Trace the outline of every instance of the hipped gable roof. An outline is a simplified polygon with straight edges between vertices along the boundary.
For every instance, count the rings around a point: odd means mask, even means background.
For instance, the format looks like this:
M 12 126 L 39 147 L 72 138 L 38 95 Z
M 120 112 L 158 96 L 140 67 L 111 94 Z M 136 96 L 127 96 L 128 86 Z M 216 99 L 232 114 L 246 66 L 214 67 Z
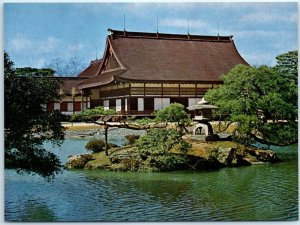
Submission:
M 93 61 L 92 60 L 89 66 L 84 70 L 77 75 L 77 77 L 92 77 L 98 75 L 102 61 L 102 59 L 97 59 Z
M 105 71 L 105 63 L 102 64 L 98 75 L 85 81 L 81 84 L 81 88 L 103 85 L 113 81 L 128 82 L 207 82 L 220 81 L 220 76 L 229 72 L 235 66 L 239 64 L 248 64 L 240 55 L 237 50 L 233 41 L 232 36 L 211 36 L 189 35 L 131 32 L 125 31 L 109 30 L 109 34 L 107 38 L 105 51 L 103 61 L 112 53 L 118 62 L 119 66 L 112 71 Z

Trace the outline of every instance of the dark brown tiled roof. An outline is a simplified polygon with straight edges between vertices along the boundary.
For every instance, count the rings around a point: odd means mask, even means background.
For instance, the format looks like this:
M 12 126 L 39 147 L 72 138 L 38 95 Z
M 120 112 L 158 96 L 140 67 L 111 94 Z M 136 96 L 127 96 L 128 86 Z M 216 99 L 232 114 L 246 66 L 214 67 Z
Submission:
M 90 87 L 98 86 L 110 83 L 116 80 L 117 75 L 123 74 L 122 73 L 126 70 L 120 69 L 116 69 L 118 70 L 114 70 L 106 72 L 101 73 L 101 75 L 95 76 L 83 81 L 77 86 L 81 86 L 85 88 Z
M 59 79 L 60 83 L 60 90 L 62 90 L 64 95 L 72 95 L 72 88 L 75 87 L 76 94 L 78 94 L 81 92 L 78 90 L 78 86 L 82 81 L 86 80 L 86 78 L 78 77 L 60 77 L 56 78 Z
M 138 82 L 208 82 L 220 81 L 220 76 L 229 72 L 235 66 L 239 64 L 248 64 L 239 54 L 235 46 L 231 36 L 211 36 L 189 35 L 146 33 L 109 30 L 110 34 L 108 38 L 107 44 L 110 44 L 116 57 L 125 68 L 121 73 L 109 78 L 112 80 Z M 96 86 L 107 83 L 107 75 L 99 73 L 101 74 L 94 78 L 97 84 Z M 89 87 L 92 83 L 90 79 L 82 83 L 90 83 Z M 110 48 L 107 45 L 106 49 Z
M 77 75 L 79 77 L 91 77 L 97 75 L 100 69 L 101 63 L 102 63 L 102 59 L 96 59 L 98 60 L 91 61 L 90 65 L 87 68 Z

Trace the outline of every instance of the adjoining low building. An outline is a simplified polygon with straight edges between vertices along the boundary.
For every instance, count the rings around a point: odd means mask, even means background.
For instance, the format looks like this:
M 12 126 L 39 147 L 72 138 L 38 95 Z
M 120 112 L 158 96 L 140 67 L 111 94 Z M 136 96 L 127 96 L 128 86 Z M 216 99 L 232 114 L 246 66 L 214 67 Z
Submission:
M 155 111 L 163 108 L 172 103 L 177 102 L 182 104 L 186 107 L 192 106 L 202 98 L 208 89 L 215 88 L 222 84 L 220 76 L 227 73 L 234 67 L 239 64 L 249 64 L 241 57 L 236 48 L 232 36 L 213 36 L 170 34 L 156 33 L 133 32 L 113 30 L 109 29 L 103 59 L 97 70 L 96 74 L 83 81 L 78 87 L 83 96 L 89 96 L 90 100 L 90 106 L 95 107 L 100 105 L 106 108 L 116 108 L 117 112 L 123 115 L 150 115 Z
M 100 67 L 102 60 L 97 58 L 97 60 L 91 61 L 90 65 L 84 70 L 75 77 L 51 77 L 60 81 L 60 89 L 59 91 L 62 96 L 61 100 L 54 101 L 47 104 L 47 111 L 59 110 L 62 114 L 67 115 L 71 115 L 77 112 L 79 112 L 87 108 L 90 108 L 90 99 L 89 95 L 85 95 L 82 91 L 78 89 L 78 85 L 90 77 L 95 76 L 99 72 L 98 70 Z

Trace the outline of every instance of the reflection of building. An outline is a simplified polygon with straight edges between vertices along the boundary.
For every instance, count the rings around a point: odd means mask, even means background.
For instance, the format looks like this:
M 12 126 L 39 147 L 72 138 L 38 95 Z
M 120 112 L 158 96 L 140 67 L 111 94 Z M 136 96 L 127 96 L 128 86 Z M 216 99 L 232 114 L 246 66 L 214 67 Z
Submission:
M 97 74 L 82 82 L 79 86 L 79 88 L 85 96 L 90 96 L 90 101 L 91 107 L 101 105 L 107 108 L 115 107 L 118 112 L 122 114 L 139 115 L 150 115 L 153 111 L 158 110 L 174 102 L 180 103 L 187 107 L 193 105 L 203 97 L 207 90 L 218 86 L 222 83 L 220 76 L 229 72 L 232 68 L 238 64 L 248 64 L 237 51 L 231 36 L 207 36 L 133 32 L 110 30 L 107 38 L 103 60 L 99 66 Z
M 60 101 L 48 103 L 47 107 L 48 111 L 59 110 L 63 114 L 67 115 L 71 115 L 74 113 L 90 107 L 90 98 L 88 95 L 84 95 L 78 88 L 78 85 L 88 78 L 97 74 L 99 67 L 101 63 L 101 60 L 96 60 L 91 62 L 89 66 L 83 71 L 75 77 L 55 77 L 55 79 L 59 79 L 60 83 L 60 94 L 62 95 L 62 99 Z

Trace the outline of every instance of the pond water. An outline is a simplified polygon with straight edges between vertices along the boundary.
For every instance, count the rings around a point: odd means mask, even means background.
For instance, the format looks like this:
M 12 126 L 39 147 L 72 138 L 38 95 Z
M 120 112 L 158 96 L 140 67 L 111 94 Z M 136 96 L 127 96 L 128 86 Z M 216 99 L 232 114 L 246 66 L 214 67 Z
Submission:
M 164 173 L 116 172 L 97 170 L 92 171 L 78 170 L 66 171 L 55 178 L 51 183 L 38 176 L 26 175 L 19 175 L 13 170 L 5 170 L 5 221 L 76 221 L 81 222 L 104 221 L 180 221 L 257 221 L 298 220 L 298 181 L 297 144 L 288 147 L 274 148 L 284 161 L 273 165 L 268 164 L 236 168 L 226 168 L 211 172 L 194 172 L 188 171 Z M 68 155 L 85 152 L 84 149 L 87 139 L 66 139 L 60 150 L 52 148 L 50 144 L 44 144 L 60 156 L 62 161 L 66 162 Z M 121 144 L 123 140 L 114 139 L 110 141 Z

